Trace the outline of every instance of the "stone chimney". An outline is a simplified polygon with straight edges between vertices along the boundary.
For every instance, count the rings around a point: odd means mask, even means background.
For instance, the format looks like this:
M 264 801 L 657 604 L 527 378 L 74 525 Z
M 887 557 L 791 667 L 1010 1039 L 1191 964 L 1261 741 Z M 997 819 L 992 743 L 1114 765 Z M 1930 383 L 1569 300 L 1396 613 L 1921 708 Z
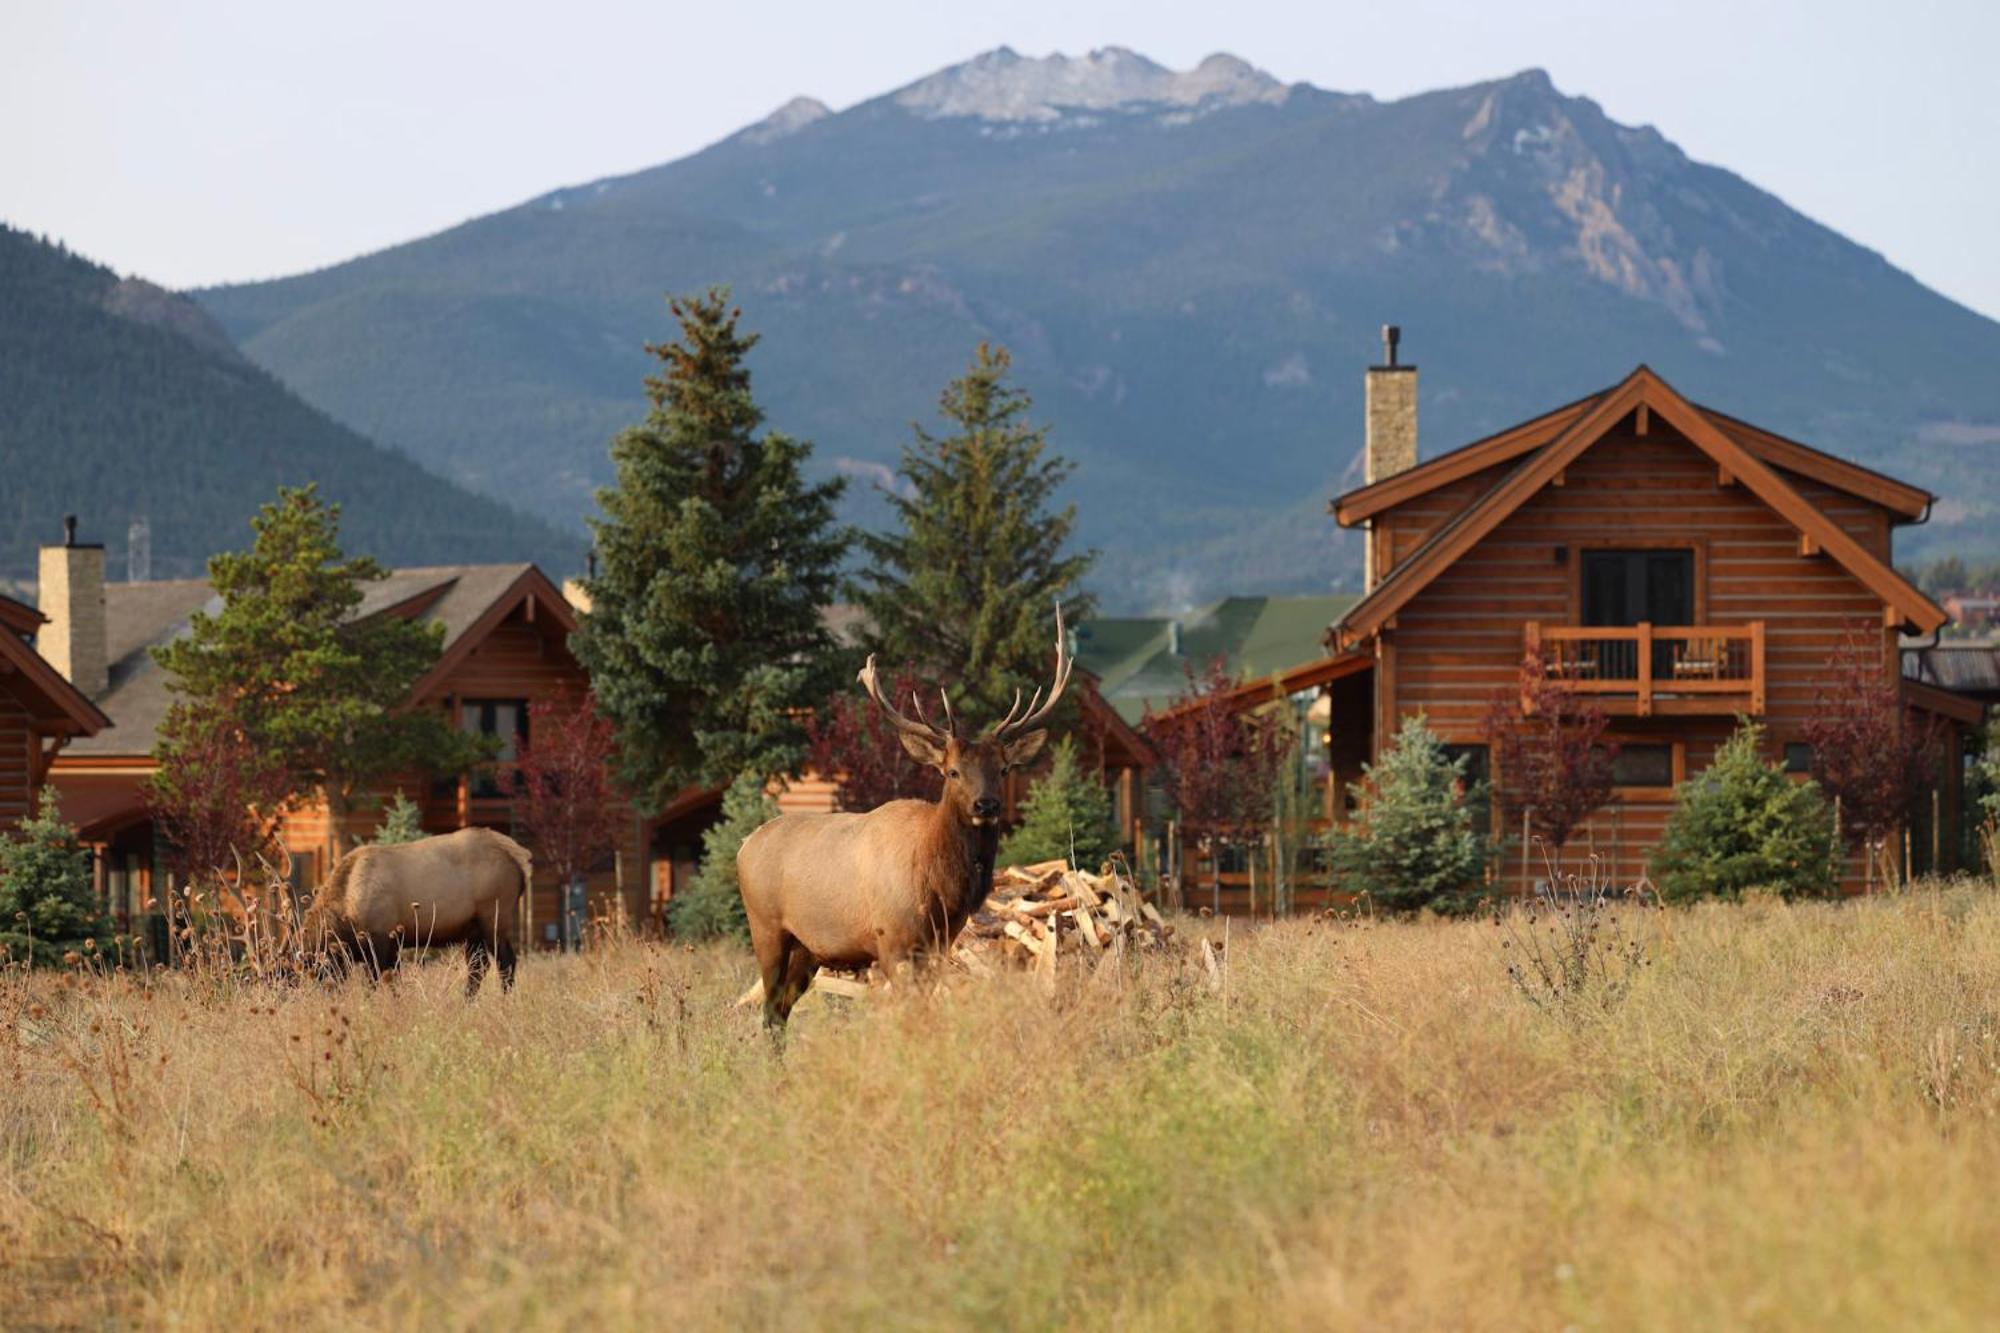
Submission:
M 1417 460 L 1417 367 L 1399 362 L 1400 327 L 1386 324 L 1382 329 L 1384 363 L 1368 367 L 1365 378 L 1365 434 L 1364 485 L 1372 485 L 1415 467 Z M 1364 542 L 1365 587 L 1371 591 L 1378 579 L 1371 520 Z
M 85 695 L 96 699 L 108 686 L 107 633 L 105 606 L 105 553 L 102 545 L 76 542 L 76 516 L 69 515 L 64 518 L 64 544 L 44 547 L 39 552 L 38 587 L 39 609 L 49 622 L 37 634 L 37 648 L 42 656 Z

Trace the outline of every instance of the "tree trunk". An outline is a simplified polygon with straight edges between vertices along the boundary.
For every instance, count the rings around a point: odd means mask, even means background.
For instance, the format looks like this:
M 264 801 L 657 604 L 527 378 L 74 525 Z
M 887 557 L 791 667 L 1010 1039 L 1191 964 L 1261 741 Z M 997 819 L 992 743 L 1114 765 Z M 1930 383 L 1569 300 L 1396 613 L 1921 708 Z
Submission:
M 327 839 L 330 857 L 327 868 L 328 872 L 348 850 L 347 823 L 351 808 L 351 802 L 347 793 L 337 786 L 329 785 L 325 790 L 328 822 Z

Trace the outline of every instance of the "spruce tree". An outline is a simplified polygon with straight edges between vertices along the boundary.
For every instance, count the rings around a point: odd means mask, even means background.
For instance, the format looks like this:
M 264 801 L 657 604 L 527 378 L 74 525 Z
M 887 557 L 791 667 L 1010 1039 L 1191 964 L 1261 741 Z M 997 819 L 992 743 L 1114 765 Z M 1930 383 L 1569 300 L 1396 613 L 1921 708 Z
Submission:
M 1089 617 L 1091 600 L 1075 592 L 1097 553 L 1067 551 L 1076 516 L 1074 505 L 1055 508 L 1056 495 L 1074 465 L 1049 451 L 1046 429 L 1030 422 L 1031 399 L 1007 379 L 1011 361 L 1005 349 L 981 343 L 967 372 L 947 386 L 939 405 L 950 430 L 940 437 L 918 425 L 899 465 L 908 493 L 888 496 L 900 522 L 900 530 L 861 536 L 870 564 L 853 591 L 872 625 L 872 646 L 892 667 L 910 666 L 952 690 L 968 715 L 1003 713 L 1017 688 L 1031 689 L 1047 675 L 1053 602 L 1060 596 L 1071 624 Z
M 1369 893 L 1378 904 L 1395 909 L 1452 911 L 1470 906 L 1491 849 L 1473 828 L 1473 802 L 1485 799 L 1484 793 L 1467 790 L 1466 757 L 1451 758 L 1422 713 L 1408 718 L 1374 764 L 1364 766 L 1364 782 L 1351 785 L 1362 809 L 1358 822 L 1334 833 L 1329 854 L 1341 887 Z
M 753 831 L 779 814 L 776 804 L 766 794 L 763 779 L 755 774 L 745 774 L 733 781 L 724 794 L 720 821 L 704 832 L 701 865 L 686 887 L 668 903 L 667 922 L 675 935 L 683 939 L 750 938 L 738 880 L 736 857 L 743 842 Z
M 422 808 L 399 789 L 384 808 L 384 817 L 372 841 L 374 845 L 398 845 L 418 841 L 427 836 L 422 827 Z
M 1022 825 L 1004 839 L 998 853 L 1001 865 L 1023 865 L 1058 859 L 1068 860 L 1083 870 L 1096 871 L 1117 846 L 1109 793 L 1099 779 L 1081 771 L 1072 739 L 1066 736 L 1053 747 L 1051 768 L 1033 787 L 1024 804 Z
M 1712 897 L 1734 900 L 1750 889 L 1773 890 L 1788 898 L 1826 895 L 1835 890 L 1835 813 L 1815 780 L 1797 781 L 1761 757 L 1764 729 L 1744 718 L 1704 772 L 1682 785 L 1651 864 L 1662 898 L 1673 903 Z
M 835 642 L 820 618 L 836 591 L 848 540 L 834 520 L 840 480 L 808 484 L 803 476 L 811 445 L 774 432 L 757 433 L 764 419 L 753 398 L 745 358 L 759 338 L 738 328 L 740 313 L 720 288 L 669 302 L 680 327 L 679 341 L 648 347 L 664 368 L 645 382 L 653 406 L 645 422 L 622 433 L 611 446 L 618 482 L 597 496 L 603 516 L 592 523 L 600 559 L 598 575 L 585 583 L 592 604 L 572 645 L 592 677 L 598 710 L 614 724 L 626 783 L 640 803 L 657 808 L 690 785 L 720 785 L 743 771 L 771 777 L 791 769 L 804 750 L 800 715 L 824 702 L 843 675 Z
M 110 944 L 109 924 L 100 913 L 93 888 L 89 854 L 80 844 L 76 829 L 60 819 L 56 789 L 48 787 L 40 795 L 38 813 L 21 823 L 13 838 L 0 837 L 0 962 L 49 966 L 61 963 L 68 952 L 89 953 L 99 944 Z

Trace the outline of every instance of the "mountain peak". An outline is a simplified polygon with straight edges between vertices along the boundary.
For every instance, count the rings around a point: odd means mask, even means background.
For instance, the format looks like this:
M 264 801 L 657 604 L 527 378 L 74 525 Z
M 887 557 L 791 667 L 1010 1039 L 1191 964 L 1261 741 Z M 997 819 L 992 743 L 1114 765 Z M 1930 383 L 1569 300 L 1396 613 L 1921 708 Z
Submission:
M 1042 58 L 1025 57 L 1004 46 L 920 80 L 894 94 L 895 104 L 925 119 L 968 117 L 994 122 L 1052 122 L 1071 112 L 1118 112 L 1168 108 L 1179 114 L 1256 103 L 1282 103 L 1289 90 L 1271 75 L 1230 54 L 1212 54 L 1190 71 L 1173 71 L 1126 47 L 1104 47 L 1075 58 L 1058 52 Z
M 832 114 L 831 108 L 817 99 L 806 96 L 799 96 L 791 99 L 762 120 L 741 131 L 741 137 L 750 142 L 761 145 L 793 134 L 811 124 Z

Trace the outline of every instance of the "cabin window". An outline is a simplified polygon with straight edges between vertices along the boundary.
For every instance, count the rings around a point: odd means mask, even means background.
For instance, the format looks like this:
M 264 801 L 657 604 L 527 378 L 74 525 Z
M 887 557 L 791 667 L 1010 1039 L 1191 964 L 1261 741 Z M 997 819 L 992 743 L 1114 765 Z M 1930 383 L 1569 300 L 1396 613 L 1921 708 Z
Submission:
M 1688 626 L 1694 624 L 1694 552 L 1686 549 L 1650 549 L 1646 550 L 1592 550 L 1584 552 L 1581 567 L 1581 607 L 1584 626 L 1625 627 L 1646 623 L 1658 626 Z M 1600 671 L 1606 679 L 1633 679 L 1638 676 L 1637 643 L 1609 639 L 1597 645 Z M 1652 670 L 1656 677 L 1672 675 L 1673 645 L 1668 641 L 1654 644 Z
M 1814 755 L 1812 746 L 1805 742 L 1787 742 L 1784 748 L 1784 771 L 1789 774 L 1809 774 L 1812 768 Z
M 499 742 L 495 765 L 473 774 L 471 795 L 477 798 L 498 798 L 510 793 L 511 780 L 503 784 L 501 773 L 517 760 L 527 736 L 528 706 L 526 700 L 468 700 L 461 701 L 460 724 L 464 732 L 497 737 Z
M 1492 827 L 1492 799 L 1489 746 L 1482 744 L 1447 744 L 1443 748 L 1447 760 L 1465 759 L 1464 782 L 1469 798 L 1474 832 L 1483 838 L 1491 835 Z
M 1592 550 L 1584 552 L 1582 567 L 1582 610 L 1586 626 L 1634 626 L 1643 622 L 1664 626 L 1685 626 L 1694 623 L 1694 554 L 1692 550 L 1657 549 L 1653 550 Z
M 1619 788 L 1671 788 L 1674 784 L 1674 760 L 1673 745 L 1666 743 L 1622 744 L 1613 757 L 1611 763 L 1613 786 Z

